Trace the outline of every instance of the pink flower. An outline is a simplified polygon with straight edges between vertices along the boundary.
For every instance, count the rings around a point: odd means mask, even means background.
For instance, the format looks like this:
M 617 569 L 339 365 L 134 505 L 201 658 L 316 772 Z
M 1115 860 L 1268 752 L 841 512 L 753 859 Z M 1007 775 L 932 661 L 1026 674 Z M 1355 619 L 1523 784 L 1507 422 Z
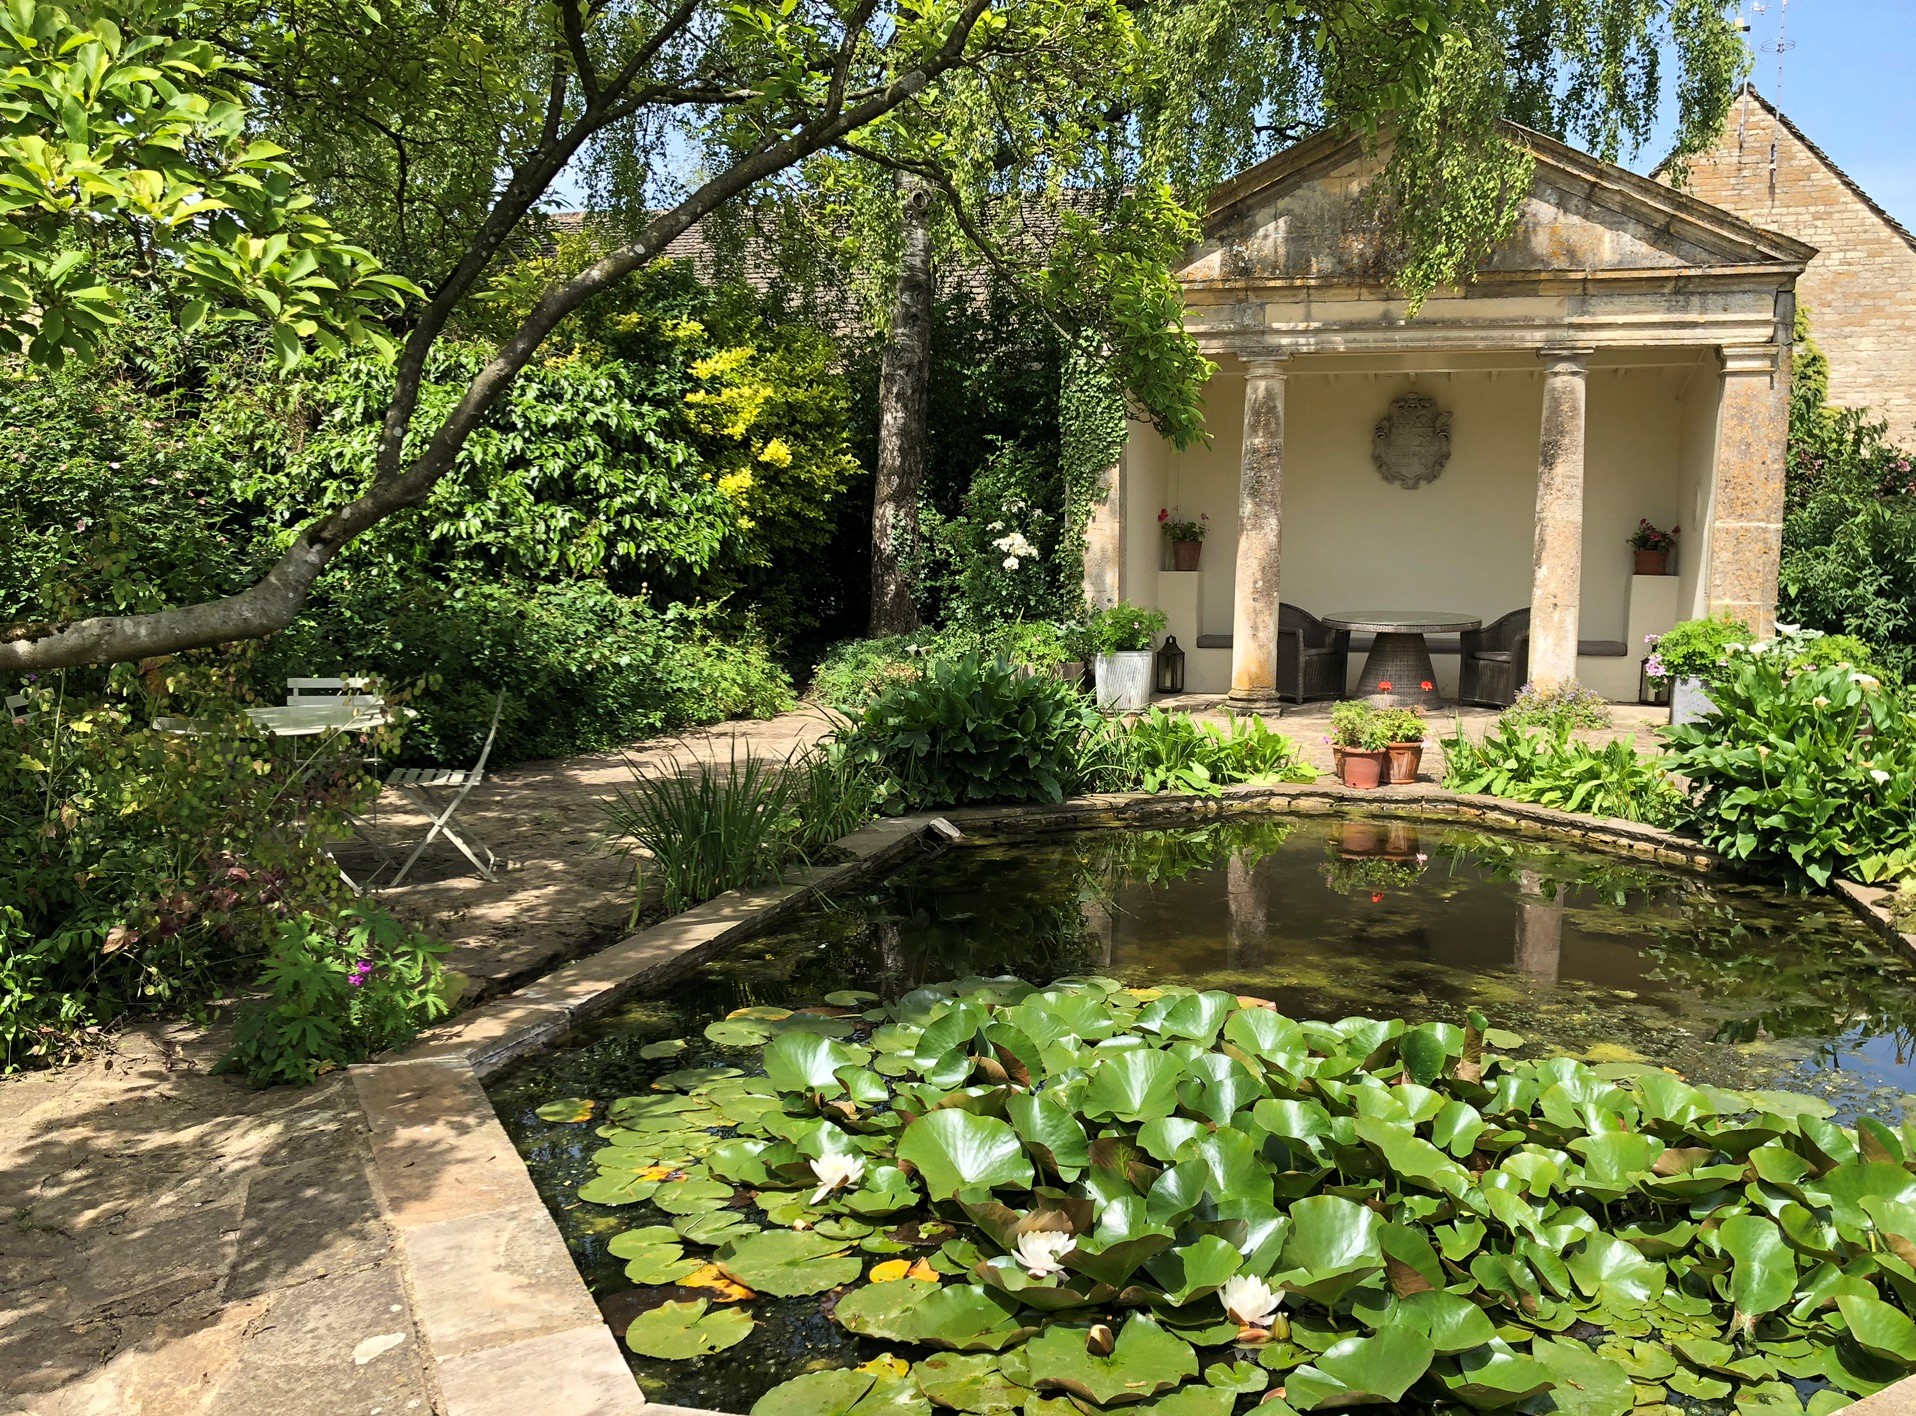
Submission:
M 354 988 L 362 988 L 373 972 L 373 962 L 367 958 L 363 958 L 357 961 L 347 977 L 348 985 Z

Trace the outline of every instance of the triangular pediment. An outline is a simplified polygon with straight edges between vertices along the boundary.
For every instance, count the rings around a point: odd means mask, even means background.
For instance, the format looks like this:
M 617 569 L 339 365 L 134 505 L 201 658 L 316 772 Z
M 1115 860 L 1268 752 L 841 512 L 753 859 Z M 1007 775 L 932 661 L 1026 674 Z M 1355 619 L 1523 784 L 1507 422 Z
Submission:
M 1612 272 L 1655 274 L 1769 266 L 1802 267 L 1815 248 L 1755 226 L 1723 210 L 1516 125 L 1506 125 L 1506 133 L 1535 157 L 1534 177 L 1516 228 L 1478 267 L 1480 275 L 1570 275 Z M 1205 224 L 1205 238 L 1179 274 L 1187 283 L 1227 280 L 1377 283 L 1400 265 L 1387 229 L 1374 217 L 1364 193 L 1385 160 L 1355 137 L 1326 133 L 1282 152 L 1217 188 Z

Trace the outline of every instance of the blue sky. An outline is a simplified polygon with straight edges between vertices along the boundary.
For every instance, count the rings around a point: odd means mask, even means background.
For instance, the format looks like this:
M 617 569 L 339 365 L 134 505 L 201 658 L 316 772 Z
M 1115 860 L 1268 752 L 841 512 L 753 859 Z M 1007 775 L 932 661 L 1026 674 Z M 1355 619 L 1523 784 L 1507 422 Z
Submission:
M 1751 0 L 1743 0 L 1743 13 L 1751 20 L 1750 44 L 1757 51 L 1753 80 L 1762 94 L 1776 100 L 1778 54 L 1761 48 L 1776 41 L 1780 22 L 1787 20 L 1787 41 L 1794 46 L 1783 54 L 1781 106 L 1802 131 L 1905 226 L 1916 227 L 1916 0 L 1787 0 L 1764 0 L 1761 14 Z M 1659 142 L 1630 161 L 1633 168 L 1646 171 L 1665 155 Z

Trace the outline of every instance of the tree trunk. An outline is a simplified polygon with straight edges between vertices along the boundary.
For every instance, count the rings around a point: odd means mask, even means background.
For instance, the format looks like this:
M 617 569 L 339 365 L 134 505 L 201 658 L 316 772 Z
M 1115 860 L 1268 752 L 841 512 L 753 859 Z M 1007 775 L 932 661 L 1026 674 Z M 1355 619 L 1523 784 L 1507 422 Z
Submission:
M 924 465 L 932 298 L 930 259 L 930 188 L 920 177 L 900 173 L 898 184 L 902 213 L 902 255 L 890 329 L 882 363 L 879 391 L 880 415 L 872 526 L 872 602 L 870 626 L 873 637 L 902 633 L 918 628 L 919 618 L 909 582 L 908 564 L 917 550 L 917 508 Z

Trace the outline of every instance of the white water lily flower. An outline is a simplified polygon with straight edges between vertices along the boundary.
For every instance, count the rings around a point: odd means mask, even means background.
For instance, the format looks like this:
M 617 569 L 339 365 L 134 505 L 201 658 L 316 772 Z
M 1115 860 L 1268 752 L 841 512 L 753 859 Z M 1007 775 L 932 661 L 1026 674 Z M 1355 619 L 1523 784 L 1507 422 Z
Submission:
M 865 1168 L 864 1159 L 854 1156 L 834 1154 L 811 1160 L 810 1167 L 821 1184 L 811 1197 L 810 1204 L 819 1205 L 831 1192 L 855 1183 L 862 1178 Z
M 1242 1326 L 1267 1329 L 1284 1300 L 1283 1295 L 1275 1291 L 1262 1279 L 1238 1274 L 1227 1280 L 1219 1291 L 1219 1296 L 1228 1316 Z
M 1075 1236 L 1068 1231 L 1045 1229 L 1025 1231 L 1018 1238 L 1016 1258 L 1033 1276 L 1043 1278 L 1061 1271 L 1060 1255 L 1074 1246 Z

